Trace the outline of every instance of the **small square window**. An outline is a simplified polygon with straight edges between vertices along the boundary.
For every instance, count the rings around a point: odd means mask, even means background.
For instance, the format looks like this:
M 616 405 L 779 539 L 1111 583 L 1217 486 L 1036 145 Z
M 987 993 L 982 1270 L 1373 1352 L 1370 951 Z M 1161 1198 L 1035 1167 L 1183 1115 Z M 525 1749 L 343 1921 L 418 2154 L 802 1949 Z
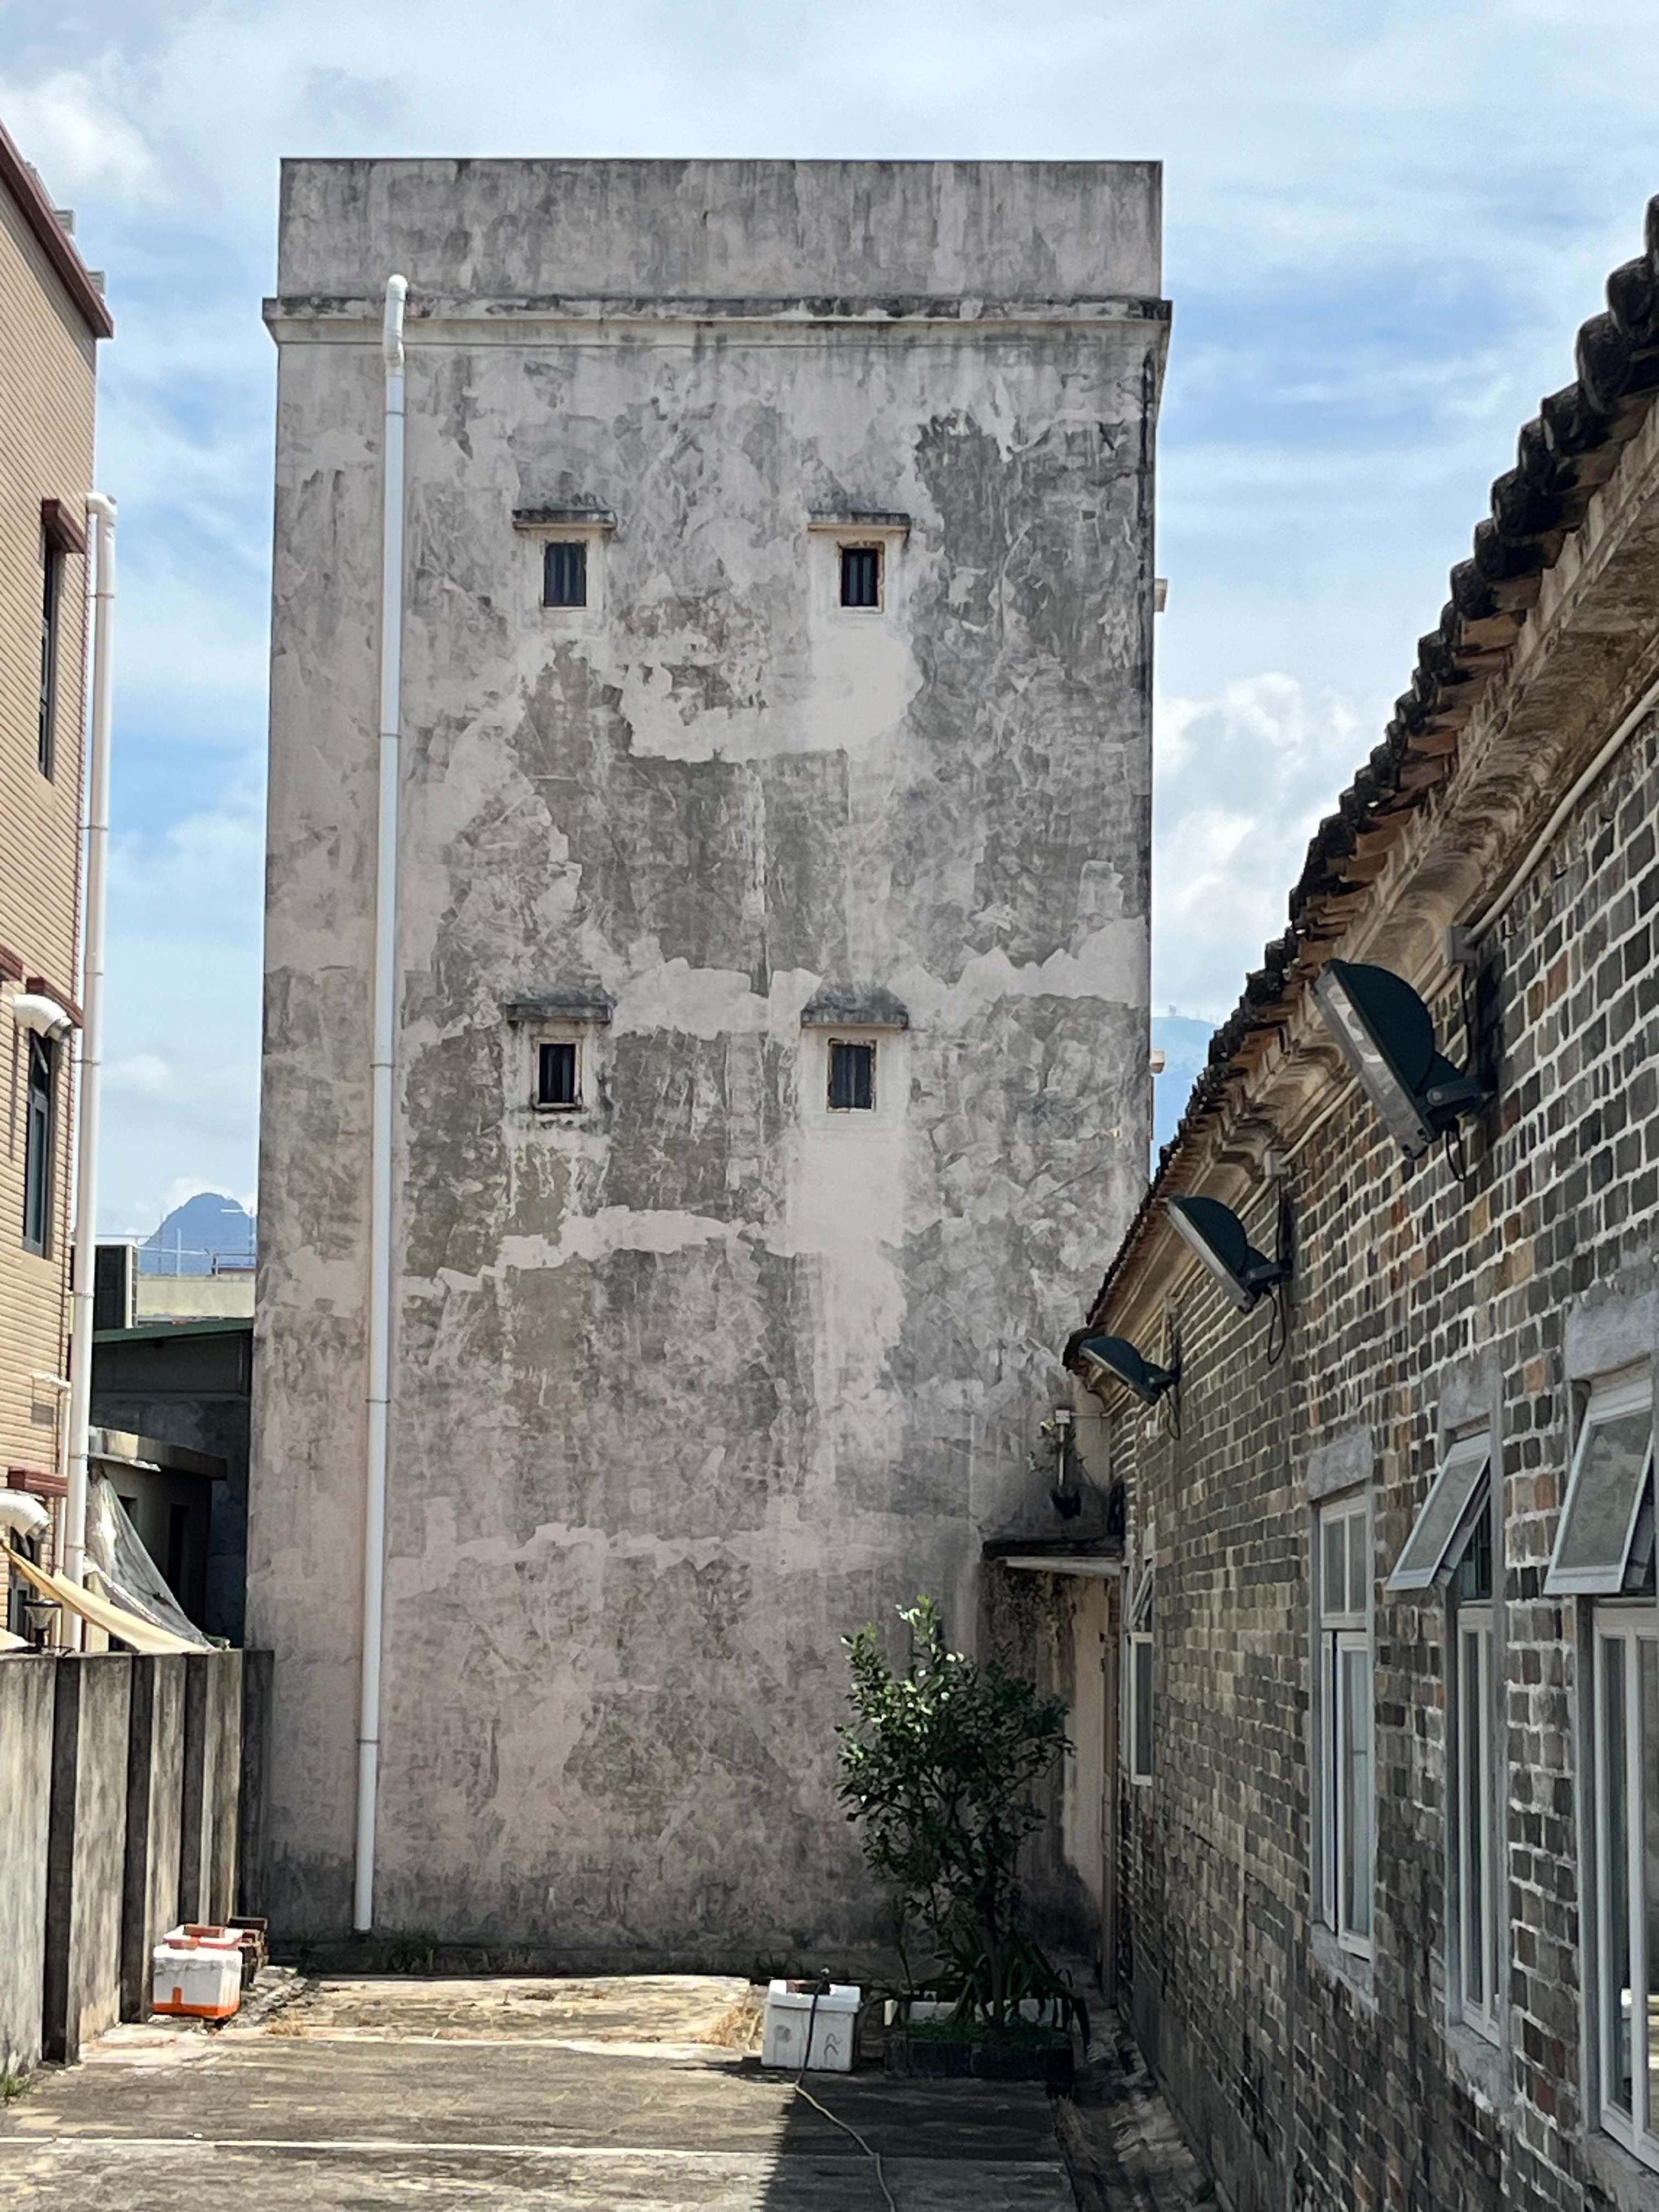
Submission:
M 830 1044 L 828 1102 L 830 1108 L 836 1110 L 872 1110 L 874 1104 L 875 1045 L 832 1040 Z
M 582 608 L 587 605 L 587 546 L 584 540 L 552 540 L 544 548 L 544 605 L 557 608 Z
M 578 1045 L 574 1040 L 544 1042 L 538 1046 L 536 1105 L 544 1108 L 574 1108 L 580 1105 Z
M 844 608 L 878 609 L 881 604 L 882 568 L 882 549 L 878 545 L 842 545 L 840 550 L 840 603 Z

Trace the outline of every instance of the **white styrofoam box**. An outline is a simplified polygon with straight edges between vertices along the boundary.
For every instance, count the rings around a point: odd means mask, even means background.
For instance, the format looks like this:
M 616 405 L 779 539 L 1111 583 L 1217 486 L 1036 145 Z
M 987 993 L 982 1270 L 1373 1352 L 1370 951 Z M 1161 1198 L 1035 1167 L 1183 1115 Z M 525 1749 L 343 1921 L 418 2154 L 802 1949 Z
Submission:
M 765 2008 L 762 2064 L 799 2072 L 804 2062 L 810 2070 L 850 2072 L 854 2063 L 860 1988 L 851 1985 L 836 1985 L 817 1998 L 783 1979 L 770 1981 Z M 811 2049 L 805 2047 L 810 2023 Z
M 216 1945 L 176 1945 L 162 1942 L 152 1953 L 152 2011 L 161 2014 L 216 2019 L 228 2018 L 240 2008 L 241 1986 L 240 1951 Z

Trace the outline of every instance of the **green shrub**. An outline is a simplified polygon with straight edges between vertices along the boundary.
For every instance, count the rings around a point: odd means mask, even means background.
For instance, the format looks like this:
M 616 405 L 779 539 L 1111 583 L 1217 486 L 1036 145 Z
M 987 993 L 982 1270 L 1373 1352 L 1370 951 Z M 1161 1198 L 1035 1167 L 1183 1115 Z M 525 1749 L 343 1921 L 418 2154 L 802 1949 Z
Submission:
M 1021 2000 L 1035 1996 L 1058 2006 L 1063 2016 L 1082 2014 L 1079 2002 L 1023 1925 L 1018 1865 L 1021 1844 L 1046 1820 L 1034 1793 L 1052 1774 L 1066 1751 L 1065 1705 L 993 1661 L 980 1662 L 949 1649 L 936 1602 L 925 1595 L 898 1613 L 909 1635 L 903 1670 L 893 1668 L 873 1626 L 848 1639 L 854 1721 L 841 1729 L 841 1796 L 850 1820 L 862 1823 L 863 1855 L 896 1905 L 908 1972 L 908 1934 L 920 1928 L 932 1954 L 928 1989 L 955 2003 L 957 2019 L 965 2031 L 977 2021 L 1002 2034 L 1012 2029 Z

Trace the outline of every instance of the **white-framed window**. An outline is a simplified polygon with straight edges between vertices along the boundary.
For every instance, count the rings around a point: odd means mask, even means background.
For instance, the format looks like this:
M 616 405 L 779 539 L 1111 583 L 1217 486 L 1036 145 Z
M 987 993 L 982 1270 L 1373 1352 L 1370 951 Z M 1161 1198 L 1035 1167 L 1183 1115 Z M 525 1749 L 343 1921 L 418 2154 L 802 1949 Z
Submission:
M 1651 1380 L 1646 1373 L 1625 1374 L 1594 1389 L 1584 1408 L 1555 1547 L 1545 1586 L 1548 1595 L 1612 1595 L 1624 1590 L 1643 1550 L 1651 1551 L 1653 1433 Z
M 1453 2010 L 1468 2025 L 1492 2038 L 1498 2035 L 1500 1962 L 1497 1753 L 1493 1568 L 1490 1439 L 1485 1430 L 1453 1440 L 1389 1582 L 1390 1592 L 1444 1589 L 1447 1599 L 1449 1753 L 1447 1839 L 1451 1911 L 1448 1946 L 1449 1992 Z
M 1122 1733 L 1128 1778 L 1133 1784 L 1150 1784 L 1153 1776 L 1154 1750 L 1153 1570 L 1150 1564 L 1144 1566 L 1131 1604 L 1126 1639 L 1125 1711 Z
M 1628 1370 L 1595 1386 L 1583 1408 L 1565 1504 L 1546 1588 L 1551 1594 L 1595 1595 L 1590 1621 L 1590 1764 L 1594 1771 L 1595 2024 L 1591 2041 L 1597 2064 L 1601 2120 L 1604 2130 L 1647 2164 L 1659 2169 L 1659 1614 L 1655 1607 L 1653 1405 L 1650 1375 Z
M 1476 1490 L 1478 1514 L 1466 1536 L 1451 1577 L 1450 1644 L 1455 1656 L 1453 1672 L 1452 1760 L 1455 1796 L 1450 1825 L 1455 1917 L 1455 2002 L 1465 2023 L 1495 2039 L 1498 2033 L 1501 1893 L 1498 1830 L 1498 1743 L 1495 1719 L 1493 1548 L 1488 1478 Z
M 1319 1701 L 1322 1916 L 1344 1948 L 1367 1958 L 1371 1952 L 1375 1806 L 1373 1686 L 1370 1620 L 1370 1555 L 1369 1500 L 1344 1498 L 1321 1510 L 1315 1528 Z
M 1648 2164 L 1659 2168 L 1659 1623 L 1651 1601 L 1640 1606 L 1611 1604 L 1596 1607 L 1594 1630 L 1593 1702 L 1595 1766 L 1597 2032 L 1601 2122 L 1605 2130 Z

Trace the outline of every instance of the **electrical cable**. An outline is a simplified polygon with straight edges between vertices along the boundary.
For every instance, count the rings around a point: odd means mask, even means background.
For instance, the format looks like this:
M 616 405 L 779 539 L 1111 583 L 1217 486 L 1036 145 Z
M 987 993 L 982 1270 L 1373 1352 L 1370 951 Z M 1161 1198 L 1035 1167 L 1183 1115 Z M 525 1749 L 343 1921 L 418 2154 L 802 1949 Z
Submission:
M 821 1981 L 814 1986 L 801 2066 L 793 2085 L 795 2093 L 825 2119 L 851 2138 L 871 2161 L 879 2191 L 889 2212 L 899 2212 L 885 2179 L 881 2157 L 856 2130 L 834 2114 L 805 2087 L 804 2079 L 810 2060 L 818 2001 L 824 1990 Z

